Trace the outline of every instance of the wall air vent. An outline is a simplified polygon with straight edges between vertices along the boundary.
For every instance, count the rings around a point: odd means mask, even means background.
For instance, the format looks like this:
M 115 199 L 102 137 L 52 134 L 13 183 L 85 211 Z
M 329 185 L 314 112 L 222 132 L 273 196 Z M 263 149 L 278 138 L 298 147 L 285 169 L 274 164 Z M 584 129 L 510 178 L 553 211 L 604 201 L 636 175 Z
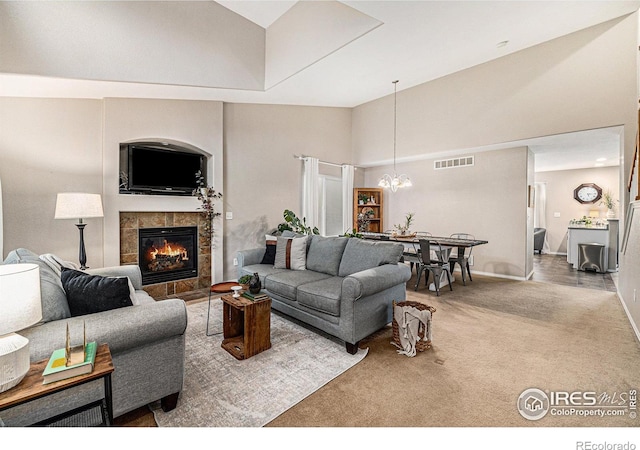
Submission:
M 434 168 L 435 170 L 456 168 L 468 166 L 474 166 L 474 156 L 465 156 L 463 157 L 454 158 L 443 160 L 438 160 L 434 161 Z

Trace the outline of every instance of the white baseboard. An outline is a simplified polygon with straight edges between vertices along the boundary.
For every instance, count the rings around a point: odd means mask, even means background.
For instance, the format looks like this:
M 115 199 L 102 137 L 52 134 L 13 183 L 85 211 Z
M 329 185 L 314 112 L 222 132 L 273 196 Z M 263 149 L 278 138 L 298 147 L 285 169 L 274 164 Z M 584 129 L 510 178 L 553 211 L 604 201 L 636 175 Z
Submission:
M 524 281 L 525 281 L 529 278 L 514 276 L 506 275 L 487 272 L 477 271 L 473 270 L 475 271 L 472 271 L 472 276 L 476 274 L 486 276 L 497 278 L 508 279 L 513 280 Z M 453 271 L 455 272 L 461 272 L 459 271 L 461 270 L 457 269 Z
M 617 296 L 625 312 L 635 334 L 639 342 L 640 340 L 640 331 L 637 326 L 632 317 L 623 298 L 619 291 L 617 291 Z

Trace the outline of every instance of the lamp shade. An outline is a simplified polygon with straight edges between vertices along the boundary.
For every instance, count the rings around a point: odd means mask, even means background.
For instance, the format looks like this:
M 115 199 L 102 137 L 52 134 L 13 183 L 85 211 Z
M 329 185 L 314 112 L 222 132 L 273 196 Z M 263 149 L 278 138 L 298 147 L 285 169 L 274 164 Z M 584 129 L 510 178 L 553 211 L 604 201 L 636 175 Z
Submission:
M 100 194 L 80 193 L 58 193 L 57 197 L 55 213 L 55 219 L 77 219 L 99 217 L 103 217 L 103 209 Z
M 24 264 L 12 264 L 0 265 L 0 336 L 27 328 L 42 319 L 39 266 L 35 264 Z

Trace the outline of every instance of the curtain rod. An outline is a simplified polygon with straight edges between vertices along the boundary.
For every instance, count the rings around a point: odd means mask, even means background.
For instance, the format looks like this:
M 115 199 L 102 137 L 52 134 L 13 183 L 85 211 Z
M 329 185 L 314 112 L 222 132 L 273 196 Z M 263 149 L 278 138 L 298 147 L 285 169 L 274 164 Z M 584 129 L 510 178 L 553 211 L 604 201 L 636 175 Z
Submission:
M 344 165 L 348 165 L 346 163 L 340 164 L 328 162 L 320 160 L 319 159 L 319 164 L 321 164 L 338 167 L 343 167 Z M 303 160 L 308 157 L 305 155 L 295 155 L 294 153 L 293 157 L 300 160 Z M 357 166 L 354 166 L 354 168 L 357 168 Z

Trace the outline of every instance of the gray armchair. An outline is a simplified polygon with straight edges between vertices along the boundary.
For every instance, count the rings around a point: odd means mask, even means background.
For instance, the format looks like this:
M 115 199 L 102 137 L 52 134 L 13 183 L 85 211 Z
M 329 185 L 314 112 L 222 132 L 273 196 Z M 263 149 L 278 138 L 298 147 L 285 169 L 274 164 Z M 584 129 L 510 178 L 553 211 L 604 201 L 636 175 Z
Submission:
M 546 234 L 546 229 L 544 228 L 534 228 L 534 255 L 536 251 L 540 254 L 542 254 L 542 251 Z

